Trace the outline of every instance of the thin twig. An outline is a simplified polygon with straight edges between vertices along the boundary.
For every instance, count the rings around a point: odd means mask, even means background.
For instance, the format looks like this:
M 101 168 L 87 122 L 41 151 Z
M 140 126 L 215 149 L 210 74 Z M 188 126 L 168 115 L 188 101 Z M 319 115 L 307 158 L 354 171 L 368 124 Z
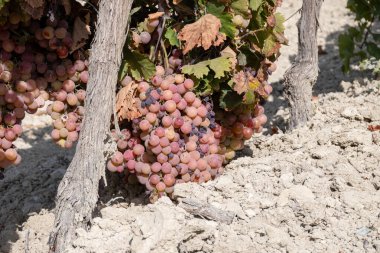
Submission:
M 255 39 L 258 39 L 256 35 L 257 32 L 262 31 L 265 29 L 263 28 L 259 28 L 261 29 L 257 29 L 249 32 L 241 36 L 240 39 L 242 39 L 247 36 L 249 35 L 253 35 L 257 38 Z
M 163 53 L 163 58 L 164 66 L 165 70 L 169 69 L 168 55 L 163 41 L 162 38 L 160 42 L 161 46 L 161 49 Z
M 363 41 L 360 46 L 360 49 L 362 49 L 368 38 L 368 36 L 371 30 L 375 17 L 376 16 L 373 16 L 370 22 L 369 26 L 367 26 L 365 35 Z
M 300 8 L 288 17 L 284 22 L 288 21 L 290 19 L 298 13 L 300 13 L 302 11 L 302 7 Z

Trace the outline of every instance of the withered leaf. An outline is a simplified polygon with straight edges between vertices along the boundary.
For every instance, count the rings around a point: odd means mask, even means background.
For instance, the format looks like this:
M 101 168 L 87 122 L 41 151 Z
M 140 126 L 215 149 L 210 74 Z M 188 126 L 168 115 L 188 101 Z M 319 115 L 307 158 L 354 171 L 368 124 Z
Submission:
M 28 3 L 30 7 L 34 8 L 38 8 L 42 7 L 45 3 L 45 0 L 25 0 L 26 3 Z
M 229 46 L 227 47 L 223 50 L 221 52 L 221 56 L 225 56 L 226 57 L 230 60 L 231 64 L 231 67 L 234 69 L 236 66 L 238 60 L 237 59 L 237 55 L 235 51 L 233 51 Z
M 73 45 L 71 49 L 71 53 L 72 52 L 80 48 L 85 45 L 91 33 L 90 24 L 89 26 L 90 20 L 90 15 L 89 13 L 85 15 L 85 19 L 83 22 L 80 17 L 76 17 L 75 22 L 74 20 L 73 40 Z
M 24 12 L 28 14 L 34 19 L 40 19 L 43 15 L 44 13 L 45 3 L 44 1 L 42 6 L 37 8 L 33 8 L 29 3 L 25 2 L 21 2 L 20 5 L 20 6 L 24 11 Z
M 164 14 L 164 12 L 158 12 L 154 13 L 148 14 L 148 20 L 155 20 L 163 16 Z
M 123 87 L 117 94 L 116 101 L 116 111 L 119 122 L 120 121 L 127 119 L 128 120 L 132 120 L 136 118 L 141 117 L 141 113 L 139 109 L 139 106 L 136 99 L 137 83 L 133 82 L 130 82 L 127 86 Z
M 62 0 L 62 6 L 64 7 L 66 15 L 69 15 L 71 12 L 71 1 L 69 0 Z
M 189 51 L 196 47 L 202 47 L 206 50 L 213 46 L 219 46 L 226 38 L 225 34 L 220 33 L 221 22 L 218 18 L 211 14 L 207 14 L 195 22 L 191 24 L 185 25 L 179 33 L 177 38 L 186 42 L 185 47 L 183 51 L 184 54 L 188 53 Z
M 239 71 L 239 72 L 234 74 L 233 79 L 232 79 L 234 83 L 233 89 L 239 94 L 241 94 L 247 91 L 248 89 L 248 81 L 246 75 L 244 71 Z

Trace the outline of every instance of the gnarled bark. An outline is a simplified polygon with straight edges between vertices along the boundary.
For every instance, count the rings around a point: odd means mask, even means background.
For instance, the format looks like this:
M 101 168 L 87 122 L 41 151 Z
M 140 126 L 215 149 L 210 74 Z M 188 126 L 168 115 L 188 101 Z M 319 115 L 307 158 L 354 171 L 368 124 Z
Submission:
M 85 110 L 85 115 L 75 155 L 66 173 L 59 186 L 57 195 L 55 224 L 49 240 L 50 252 L 63 252 L 75 238 L 75 230 L 80 227 L 86 228 L 91 221 L 93 211 L 97 203 L 99 182 L 105 170 L 106 148 L 108 142 L 111 116 L 113 112 L 114 101 L 118 72 L 121 63 L 123 47 L 125 42 L 131 7 L 133 0 L 101 0 L 99 6 L 98 19 L 96 33 L 91 49 L 89 71 L 89 80 L 86 93 Z
M 298 38 L 299 45 L 298 54 L 296 61 L 286 72 L 284 78 L 285 79 L 284 86 L 285 97 L 289 101 L 291 118 L 290 116 L 289 128 L 292 129 L 302 126 L 311 118 L 313 114 L 311 101 L 312 95 L 312 89 L 318 77 L 318 49 L 317 40 L 318 18 L 323 0 L 303 0 L 301 18 L 298 24 L 299 37 Z

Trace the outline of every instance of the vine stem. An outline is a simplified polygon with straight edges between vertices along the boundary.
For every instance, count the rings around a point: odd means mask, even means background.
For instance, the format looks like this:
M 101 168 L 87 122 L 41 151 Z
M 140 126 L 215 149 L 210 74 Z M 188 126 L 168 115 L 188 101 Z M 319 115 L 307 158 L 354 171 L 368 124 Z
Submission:
M 360 46 L 360 49 L 362 49 L 368 38 L 368 36 L 371 30 L 375 17 L 376 16 L 372 16 L 372 18 L 370 22 L 369 26 L 367 26 L 365 35 L 363 41 Z
M 256 37 L 256 33 L 260 31 L 262 31 L 265 29 L 263 28 L 259 28 L 261 29 L 257 29 L 249 32 L 241 36 L 240 39 L 242 39 L 249 35 L 255 35 Z
M 164 63 L 164 67 L 166 71 L 169 68 L 168 55 L 165 47 L 164 44 L 163 40 L 162 39 L 160 40 L 161 48 L 163 53 Z

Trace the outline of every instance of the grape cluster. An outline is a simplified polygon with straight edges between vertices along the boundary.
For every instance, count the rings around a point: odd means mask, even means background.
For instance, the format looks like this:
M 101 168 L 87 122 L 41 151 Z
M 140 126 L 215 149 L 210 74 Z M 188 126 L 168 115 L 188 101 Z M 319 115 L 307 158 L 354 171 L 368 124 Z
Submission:
M 84 57 L 78 50 L 69 55 L 69 51 L 73 44 L 72 35 L 69 31 L 69 23 L 63 19 L 41 21 L 27 18 L 15 12 L 10 14 L 6 23 L 0 26 L 0 104 L 1 108 L 0 121 L 0 136 L 1 140 L 0 155 L 0 167 L 5 168 L 12 164 L 17 164 L 22 160 L 13 143 L 22 133 L 21 121 L 25 117 L 25 113 L 35 113 L 37 109 L 43 107 L 48 100 L 54 102 L 47 107 L 47 111 L 54 120 L 54 129 L 51 134 L 53 139 L 62 146 L 69 148 L 78 138 L 81 120 L 84 112 L 83 105 L 85 97 L 85 86 L 88 80 L 87 62 Z
M 159 196 L 172 193 L 174 184 L 185 182 L 206 182 L 221 173 L 224 156 L 219 153 L 219 138 L 212 129 L 218 128 L 216 123 L 211 101 L 207 98 L 203 101 L 192 92 L 194 82 L 180 74 L 166 75 L 164 69 L 158 65 L 156 73 L 150 83 L 143 81 L 138 84 L 141 117 L 132 121 L 130 130 L 122 129 L 120 137 L 116 137 L 118 150 L 107 164 L 108 171 L 121 172 L 125 170 L 128 177 L 137 177 L 138 181 L 145 185 L 147 189 Z
M 264 107 L 258 104 L 252 109 L 247 109 L 239 108 L 231 112 L 219 111 L 216 114 L 216 120 L 220 123 L 214 131 L 216 135 L 220 138 L 220 151 L 225 157 L 225 162 L 227 162 L 235 157 L 237 151 L 243 149 L 244 145 L 244 142 L 250 139 L 254 133 L 259 133 L 263 130 L 263 125 L 267 122 L 267 118 L 264 112 Z

